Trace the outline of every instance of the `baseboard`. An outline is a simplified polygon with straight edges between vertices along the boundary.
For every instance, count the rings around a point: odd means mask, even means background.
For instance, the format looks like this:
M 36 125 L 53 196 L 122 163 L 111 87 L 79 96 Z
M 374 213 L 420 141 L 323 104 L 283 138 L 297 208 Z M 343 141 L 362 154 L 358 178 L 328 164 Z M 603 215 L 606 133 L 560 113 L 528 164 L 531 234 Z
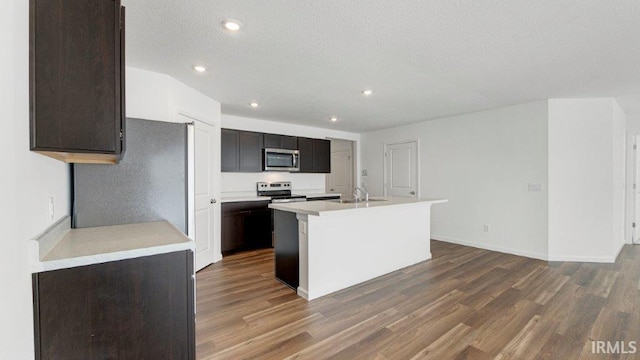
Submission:
M 605 263 L 615 263 L 615 262 L 626 243 L 625 241 L 620 241 L 618 249 L 614 253 L 614 255 L 608 256 L 563 256 L 565 255 L 557 256 L 558 255 L 549 256 L 549 261 L 577 262 L 582 262 Z
M 517 249 L 503 247 L 479 243 L 472 242 L 438 235 L 431 235 L 431 239 L 435 240 L 451 243 L 467 246 L 478 248 L 486 250 L 495 251 L 515 255 L 527 257 L 542 260 L 547 260 L 547 255 L 539 253 L 524 251 Z
M 298 287 L 297 290 L 297 294 L 301 297 L 307 300 L 309 299 L 308 292 L 307 290 L 300 287 Z
M 554 255 L 550 255 L 548 261 L 567 262 L 580 262 L 603 263 L 615 263 L 615 258 L 611 256 L 601 256 L 597 257 L 587 256 L 578 256 Z
M 436 235 L 432 235 L 431 238 L 435 240 L 462 245 L 493 251 L 505 253 L 532 258 L 548 261 L 573 262 L 613 263 L 614 263 L 625 245 L 625 241 L 621 242 L 614 256 L 583 256 L 561 255 L 550 255 L 531 252 L 497 246 L 478 243 Z

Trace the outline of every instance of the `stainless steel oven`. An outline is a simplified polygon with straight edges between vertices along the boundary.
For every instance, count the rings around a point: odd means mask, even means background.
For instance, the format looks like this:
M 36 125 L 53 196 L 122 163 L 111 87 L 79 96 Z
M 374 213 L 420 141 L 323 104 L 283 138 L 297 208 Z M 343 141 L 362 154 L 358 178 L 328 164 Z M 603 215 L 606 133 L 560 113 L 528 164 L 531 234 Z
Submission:
M 283 171 L 296 172 L 300 170 L 299 165 L 299 151 L 297 150 L 280 149 L 270 148 L 265 148 L 263 156 L 263 170 L 268 171 Z

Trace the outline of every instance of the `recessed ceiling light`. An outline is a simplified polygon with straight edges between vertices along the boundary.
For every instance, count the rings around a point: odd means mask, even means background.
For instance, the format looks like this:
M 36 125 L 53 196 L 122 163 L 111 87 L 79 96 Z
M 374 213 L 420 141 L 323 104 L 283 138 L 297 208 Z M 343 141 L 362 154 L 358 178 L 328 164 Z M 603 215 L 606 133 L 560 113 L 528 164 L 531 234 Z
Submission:
M 362 91 L 362 94 L 366 96 L 368 96 L 374 93 L 373 92 L 373 91 L 369 89 L 366 89 Z
M 338 120 L 337 117 L 333 116 L 335 117 L 331 117 L 329 120 L 333 122 L 336 122 Z
M 250 105 L 252 108 L 256 108 L 260 106 L 259 105 L 257 102 L 251 102 Z
M 222 22 L 222 26 L 226 29 L 230 31 L 237 31 L 241 28 L 242 24 L 238 21 L 233 19 L 227 19 L 223 21 Z
M 203 65 L 194 65 L 192 68 L 196 71 L 201 73 L 206 71 L 207 69 L 207 67 Z

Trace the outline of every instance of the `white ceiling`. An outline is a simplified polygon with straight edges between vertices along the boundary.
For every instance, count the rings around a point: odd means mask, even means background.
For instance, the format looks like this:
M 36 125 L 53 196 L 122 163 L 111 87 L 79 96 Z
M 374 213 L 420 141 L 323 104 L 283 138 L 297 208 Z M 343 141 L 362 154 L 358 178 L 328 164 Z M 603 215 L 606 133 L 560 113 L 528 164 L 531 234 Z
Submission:
M 463 0 L 378 0 L 126 0 L 127 14 L 127 65 L 168 74 L 221 102 L 223 113 L 356 132 L 361 132 L 469 112 L 550 98 L 575 97 L 616 97 L 630 117 L 640 120 L 640 0 L 513 0 L 491 1 Z M 237 19 L 245 25 L 238 33 L 230 33 L 220 26 L 225 18 Z M 210 70 L 204 74 L 196 74 L 190 67 L 195 64 L 205 64 Z M 374 95 L 365 98 L 360 92 L 366 88 L 374 89 Z M 261 104 L 256 110 L 248 106 L 252 100 Z M 327 120 L 331 115 L 340 118 L 335 124 Z

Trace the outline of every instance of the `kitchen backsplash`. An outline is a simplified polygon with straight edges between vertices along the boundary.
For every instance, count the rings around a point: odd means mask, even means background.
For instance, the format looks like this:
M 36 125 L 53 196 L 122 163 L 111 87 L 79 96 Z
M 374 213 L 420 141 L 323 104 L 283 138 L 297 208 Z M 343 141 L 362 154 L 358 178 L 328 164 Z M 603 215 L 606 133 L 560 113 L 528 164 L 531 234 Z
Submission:
M 261 173 L 221 173 L 221 188 L 222 196 L 226 196 L 242 194 L 256 194 L 256 182 L 266 182 L 289 181 L 292 183 L 292 190 L 295 192 L 324 192 L 325 186 L 325 174 L 297 174 L 285 172 L 265 172 Z

